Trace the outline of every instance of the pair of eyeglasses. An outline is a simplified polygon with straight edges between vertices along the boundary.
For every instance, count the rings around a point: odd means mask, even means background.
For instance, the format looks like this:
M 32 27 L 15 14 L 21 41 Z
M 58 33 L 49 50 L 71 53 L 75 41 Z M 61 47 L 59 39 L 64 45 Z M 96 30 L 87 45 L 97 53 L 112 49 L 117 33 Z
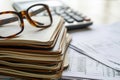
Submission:
M 35 4 L 31 6 L 26 10 L 20 12 L 10 11 L 0 12 L 0 38 L 10 38 L 14 37 L 19 34 L 24 30 L 24 23 L 23 19 L 27 19 L 30 24 L 37 27 L 38 28 L 46 28 L 51 26 L 52 22 L 52 16 L 50 12 L 49 7 L 45 4 Z M 45 16 L 43 16 L 44 14 L 49 16 L 44 17 L 46 18 L 45 19 L 41 19 Z

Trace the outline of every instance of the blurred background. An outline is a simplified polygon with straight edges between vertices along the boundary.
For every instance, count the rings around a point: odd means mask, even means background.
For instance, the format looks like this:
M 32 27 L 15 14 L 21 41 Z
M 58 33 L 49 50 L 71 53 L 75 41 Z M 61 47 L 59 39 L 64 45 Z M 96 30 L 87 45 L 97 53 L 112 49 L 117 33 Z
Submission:
M 111 23 L 118 22 L 120 21 L 120 9 L 119 11 L 120 5 L 120 0 L 62 0 L 65 2 L 69 5 L 74 9 L 78 11 L 83 13 L 88 16 L 93 20 L 94 24 L 107 24 Z

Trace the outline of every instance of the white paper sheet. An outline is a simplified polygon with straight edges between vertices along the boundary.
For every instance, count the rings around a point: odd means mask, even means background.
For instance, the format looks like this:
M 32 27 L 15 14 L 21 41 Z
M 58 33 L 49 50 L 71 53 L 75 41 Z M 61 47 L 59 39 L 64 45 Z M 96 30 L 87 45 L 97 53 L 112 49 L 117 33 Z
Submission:
M 114 24 L 107 25 L 93 26 L 89 27 L 91 28 L 86 29 L 73 31 L 69 32 L 72 36 L 72 41 L 71 45 L 73 45 L 78 48 L 76 49 L 71 51 L 70 54 L 70 66 L 67 70 L 63 72 L 63 78 L 78 79 L 82 79 L 80 78 L 87 79 L 93 79 L 98 80 L 96 79 L 109 80 L 120 80 L 120 69 L 120 65 L 117 65 L 120 64 L 120 36 L 119 38 L 120 30 L 120 23 L 116 23 Z M 115 64 L 116 62 L 117 64 Z M 118 69 L 119 71 L 117 71 Z
M 64 69 L 62 76 L 63 74 L 62 78 L 64 79 L 75 80 L 80 80 L 78 79 L 83 80 L 92 80 L 90 79 L 99 80 L 119 80 L 120 78 L 120 72 L 119 72 L 108 67 L 88 57 L 84 55 L 79 53 L 72 49 L 70 49 L 69 58 L 70 58 L 69 61 L 69 66 L 65 71 Z
M 114 24 L 96 27 L 93 26 L 91 29 L 92 30 L 85 31 L 80 33 L 80 31 L 77 35 L 73 33 L 72 32 L 73 38 L 73 40 L 71 44 L 79 48 L 80 49 L 82 49 L 85 53 L 86 54 L 99 60 L 101 60 L 101 62 L 105 62 L 105 65 L 106 63 L 109 67 L 110 65 L 113 66 L 114 64 L 114 68 L 119 68 L 116 70 L 120 70 L 120 64 L 119 66 L 120 62 L 120 36 L 119 38 L 120 32 L 120 23 L 116 23 Z

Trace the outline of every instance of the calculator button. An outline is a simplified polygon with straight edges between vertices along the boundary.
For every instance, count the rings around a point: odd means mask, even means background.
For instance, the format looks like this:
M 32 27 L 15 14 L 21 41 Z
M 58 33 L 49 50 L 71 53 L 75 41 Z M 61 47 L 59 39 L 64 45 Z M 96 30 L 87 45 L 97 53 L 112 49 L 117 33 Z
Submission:
M 70 17 L 65 13 L 59 15 L 63 17 L 63 18 L 66 17 Z
M 67 13 L 71 13 L 72 11 L 72 10 L 68 8 L 64 11 Z
M 64 10 L 58 10 L 60 9 L 54 11 L 58 14 L 60 14 L 64 13 Z
M 79 16 L 75 15 L 71 17 L 73 17 L 73 19 L 74 19 L 78 22 L 82 22 L 83 20 L 83 18 Z
M 67 21 L 69 23 L 73 23 L 74 21 L 75 20 L 69 17 L 64 17 L 65 21 Z

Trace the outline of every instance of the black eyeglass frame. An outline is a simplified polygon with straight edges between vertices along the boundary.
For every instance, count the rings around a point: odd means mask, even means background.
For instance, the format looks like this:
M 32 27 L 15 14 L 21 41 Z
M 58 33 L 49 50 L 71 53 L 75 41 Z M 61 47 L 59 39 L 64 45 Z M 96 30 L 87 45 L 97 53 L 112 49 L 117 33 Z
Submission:
M 7 36 L 3 37 L 5 36 L 0 36 L 0 38 L 12 38 L 21 33 L 24 29 L 24 23 L 23 19 L 26 18 L 30 24 L 37 27 L 38 28 L 46 28 L 51 26 L 53 21 L 51 13 L 49 9 L 48 5 L 44 4 L 35 4 L 31 6 L 26 10 L 24 10 L 20 12 L 10 11 L 0 12 L 0 15 L 5 14 L 14 14 L 18 16 L 20 20 L 20 24 L 21 30 L 18 32 L 12 35 Z M 43 11 L 43 10 L 47 10 L 48 14 L 48 15 L 50 18 L 50 24 L 48 25 L 43 26 L 41 25 L 37 25 L 36 23 L 38 22 L 33 21 L 30 16 L 33 16 Z M 0 20 L 0 25 L 2 25 L 17 21 L 19 19 L 15 17 L 11 17 L 13 18 L 9 18 L 2 20 Z M 39 9 L 33 12 L 29 13 L 27 12 L 32 8 L 36 6 L 43 6 L 44 8 Z

